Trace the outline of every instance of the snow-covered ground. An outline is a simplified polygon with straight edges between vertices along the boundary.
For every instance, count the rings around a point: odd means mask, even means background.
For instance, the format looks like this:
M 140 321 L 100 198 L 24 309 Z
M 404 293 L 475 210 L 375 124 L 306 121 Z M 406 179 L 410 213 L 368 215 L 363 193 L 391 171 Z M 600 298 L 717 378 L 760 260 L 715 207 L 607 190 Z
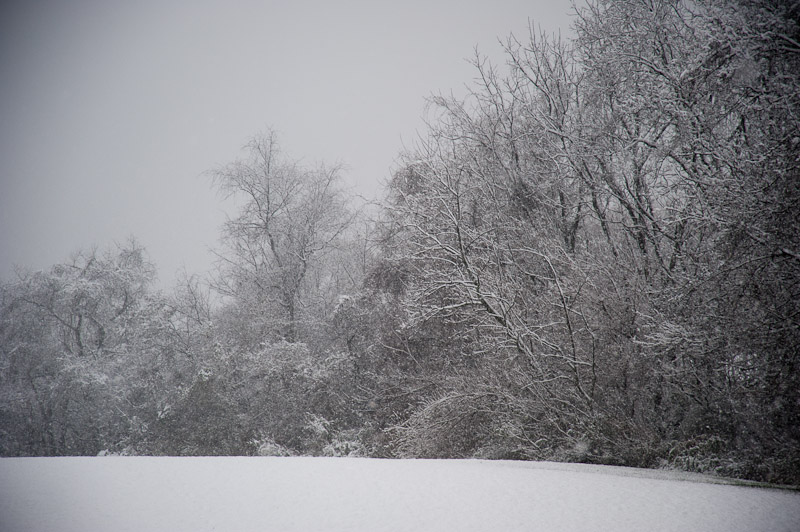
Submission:
M 187 458 L 107 457 L 99 458 L 48 458 L 0 459 L 0 530 L 5 532 L 38 531 L 290 531 L 604 531 L 800 531 L 800 492 L 721 484 L 711 477 L 610 467 L 521 462 L 465 460 L 389 460 L 333 458 Z

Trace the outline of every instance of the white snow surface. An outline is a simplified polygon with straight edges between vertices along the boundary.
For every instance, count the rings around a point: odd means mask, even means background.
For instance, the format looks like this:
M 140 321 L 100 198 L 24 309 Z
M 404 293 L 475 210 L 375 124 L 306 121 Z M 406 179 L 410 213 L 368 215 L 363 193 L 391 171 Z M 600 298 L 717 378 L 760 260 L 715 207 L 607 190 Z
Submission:
M 283 458 L 251 457 L 215 458 L 101 457 L 93 458 L 0 458 L 0 530 L 7 532 L 40 531 L 173 531 L 460 531 L 800 531 L 800 491 L 724 484 L 712 477 L 625 468 L 554 463 L 469 460 L 389 460 L 350 458 Z

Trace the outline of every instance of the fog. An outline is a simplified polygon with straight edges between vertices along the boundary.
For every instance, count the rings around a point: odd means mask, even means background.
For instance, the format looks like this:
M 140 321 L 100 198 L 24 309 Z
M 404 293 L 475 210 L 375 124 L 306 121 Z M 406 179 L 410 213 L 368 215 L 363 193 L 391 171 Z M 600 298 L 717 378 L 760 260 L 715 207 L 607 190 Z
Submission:
M 411 145 L 422 126 L 426 97 L 434 93 L 459 93 L 475 73 L 468 62 L 475 49 L 501 63 L 501 41 L 511 32 L 525 37 L 530 22 L 548 31 L 569 31 L 571 2 L 505 0 L 488 2 L 276 2 L 110 2 L 106 1 L 44 2 L 4 2 L 0 22 L 0 278 L 12 278 L 14 265 L 40 269 L 63 260 L 75 249 L 107 246 L 135 235 L 159 268 L 160 283 L 168 287 L 179 270 L 202 273 L 211 267 L 220 224 L 225 218 L 225 203 L 212 189 L 205 172 L 236 157 L 249 137 L 269 127 L 277 131 L 285 152 L 306 162 L 343 163 L 345 179 L 360 195 L 378 197 L 402 147 Z

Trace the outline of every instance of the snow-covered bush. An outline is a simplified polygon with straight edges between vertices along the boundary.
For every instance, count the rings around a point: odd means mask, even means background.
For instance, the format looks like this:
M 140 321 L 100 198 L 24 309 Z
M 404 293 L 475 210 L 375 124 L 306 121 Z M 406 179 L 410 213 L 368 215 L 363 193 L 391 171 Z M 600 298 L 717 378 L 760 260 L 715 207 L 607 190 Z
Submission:
M 266 436 L 263 436 L 259 438 L 251 440 L 251 444 L 255 450 L 254 454 L 258 456 L 268 457 L 269 456 L 276 456 L 280 457 L 293 456 L 294 454 L 291 450 L 284 446 L 277 443 L 270 437 Z

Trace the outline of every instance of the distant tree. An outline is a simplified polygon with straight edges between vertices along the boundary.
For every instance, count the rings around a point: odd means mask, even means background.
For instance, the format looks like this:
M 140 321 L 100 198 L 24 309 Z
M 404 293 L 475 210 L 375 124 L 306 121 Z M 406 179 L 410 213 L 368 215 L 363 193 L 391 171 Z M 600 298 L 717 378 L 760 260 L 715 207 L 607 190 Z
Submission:
M 159 393 L 160 369 L 166 339 L 161 325 L 170 313 L 161 300 L 149 291 L 155 272 L 141 247 L 133 241 L 105 254 L 94 251 L 76 253 L 69 262 L 57 265 L 46 271 L 20 273 L 17 280 L 4 285 L 0 294 L 0 359 L 0 387 L 5 399 L 2 403 L 3 454 L 30 455 L 94 454 L 105 449 L 120 449 L 136 444 L 146 431 L 154 397 Z
M 240 212 L 224 225 L 222 239 L 225 250 L 220 255 L 222 270 L 215 287 L 223 294 L 231 298 L 242 312 L 248 313 L 257 329 L 253 332 L 258 340 L 276 336 L 291 342 L 298 340 L 298 325 L 311 293 L 322 285 L 333 280 L 330 273 L 319 269 L 324 260 L 337 246 L 354 220 L 346 195 L 340 183 L 340 168 L 321 166 L 309 170 L 281 156 L 275 134 L 271 132 L 253 138 L 245 147 L 245 157 L 211 172 L 214 182 L 223 193 L 241 202 Z
M 239 210 L 223 227 L 219 271 L 211 286 L 222 297 L 209 316 L 213 348 L 192 345 L 197 359 L 204 359 L 193 381 L 177 399 L 160 425 L 185 452 L 216 447 L 220 453 L 251 453 L 273 448 L 300 453 L 319 453 L 341 438 L 332 436 L 353 426 L 352 411 L 345 403 L 352 384 L 356 334 L 337 325 L 335 315 L 342 303 L 355 295 L 364 277 L 369 253 L 367 237 L 370 227 L 342 185 L 339 168 L 322 165 L 310 168 L 288 159 L 280 152 L 274 132 L 253 137 L 245 147 L 245 157 L 211 172 L 215 185 L 235 202 Z M 210 401 L 226 411 L 225 419 L 211 419 L 193 414 L 197 400 Z M 198 433 L 201 425 L 208 425 L 219 437 L 195 441 L 186 448 L 186 436 Z M 202 339 L 202 329 L 183 320 L 191 334 Z M 320 422 L 310 428 L 310 419 Z M 194 312 L 181 312 L 189 318 Z

